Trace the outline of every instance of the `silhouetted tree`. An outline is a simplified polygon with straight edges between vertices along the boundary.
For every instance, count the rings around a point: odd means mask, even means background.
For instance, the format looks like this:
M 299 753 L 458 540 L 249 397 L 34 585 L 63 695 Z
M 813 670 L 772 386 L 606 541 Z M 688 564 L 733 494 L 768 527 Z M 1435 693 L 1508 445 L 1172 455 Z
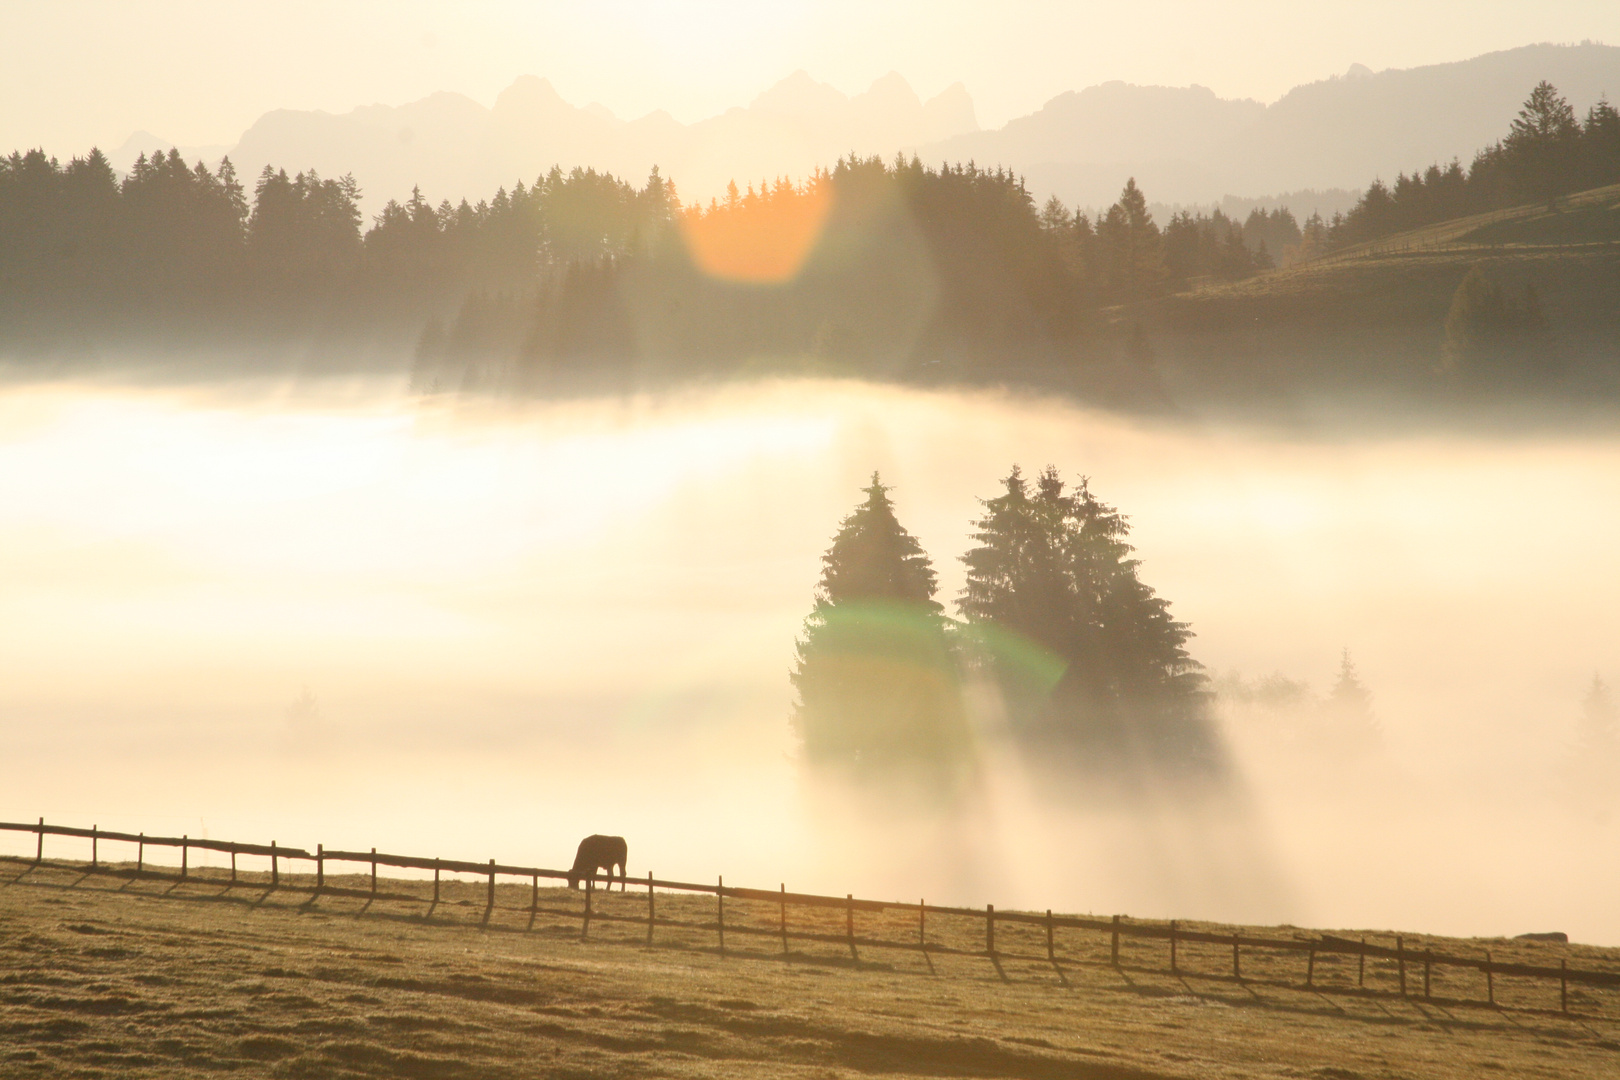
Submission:
M 934 599 L 936 575 L 920 545 L 897 521 L 885 487 L 875 472 L 863 503 L 843 521 L 826 555 L 813 609 L 805 624 L 792 681 L 798 696 L 792 721 L 808 763 L 869 779 L 908 775 L 932 785 L 956 786 L 971 767 L 971 744 L 942 609 Z
M 1176 287 L 1183 287 L 1200 277 L 1234 280 L 1250 276 L 1270 265 L 1269 257 L 1261 258 L 1267 243 L 1258 229 L 1252 246 L 1247 238 L 1248 232 L 1218 209 L 1209 215 L 1184 211 L 1174 214 L 1162 232 L 1162 255 L 1165 272 Z
M 1502 144 L 1507 171 L 1528 197 L 1551 200 L 1568 189 L 1574 177 L 1582 131 L 1573 109 L 1550 82 L 1542 81 L 1535 88 L 1510 126 L 1510 131 Z
M 1289 208 L 1280 207 L 1270 211 L 1255 208 L 1244 221 L 1242 231 L 1244 241 L 1259 262 L 1262 252 L 1278 265 L 1287 265 L 1296 259 L 1304 235 Z
M 969 573 L 959 603 L 981 663 L 1000 684 L 1013 727 L 1034 747 L 1071 750 L 1117 765 L 1125 758 L 1212 763 L 1215 743 L 1203 716 L 1203 675 L 1184 647 L 1192 632 L 1170 616 L 1167 602 L 1139 580 L 1124 516 L 1095 498 L 1084 480 L 1071 493 L 1053 467 L 1040 474 L 1033 493 L 1016 467 L 1003 482 L 1004 494 L 982 502 L 987 513 L 976 523 L 975 546 L 963 558 Z
M 1604 98 L 1589 109 L 1583 126 L 1581 140 L 1581 156 L 1578 188 L 1589 188 L 1613 183 L 1620 179 L 1620 112 Z
M 274 170 L 267 165 L 256 183 L 253 210 L 247 224 L 247 250 L 252 269 L 263 284 L 282 293 L 314 295 L 322 292 L 357 270 L 363 249 L 360 231 L 359 188 L 353 176 L 323 180 L 312 169 L 289 178 L 285 170 Z
M 1148 211 L 1145 197 L 1131 177 L 1118 200 L 1099 220 L 1096 227 L 1096 242 L 1105 285 L 1110 294 L 1118 298 L 1134 298 L 1147 295 L 1156 290 L 1164 274 L 1160 231 Z
M 1043 206 L 1040 215 L 1040 224 L 1043 230 L 1055 236 L 1061 236 L 1073 227 L 1075 217 L 1056 195 L 1051 195 Z

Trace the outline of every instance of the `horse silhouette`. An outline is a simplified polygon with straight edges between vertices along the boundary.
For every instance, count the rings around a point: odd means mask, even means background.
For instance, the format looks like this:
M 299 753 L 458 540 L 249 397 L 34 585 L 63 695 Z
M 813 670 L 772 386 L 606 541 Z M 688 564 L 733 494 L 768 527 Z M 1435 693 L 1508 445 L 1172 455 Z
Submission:
M 610 888 L 614 866 L 618 867 L 622 892 L 627 888 L 626 868 L 627 846 L 623 837 L 593 834 L 580 842 L 574 863 L 568 875 L 570 889 L 577 888 L 580 879 L 594 876 L 598 869 L 606 869 Z

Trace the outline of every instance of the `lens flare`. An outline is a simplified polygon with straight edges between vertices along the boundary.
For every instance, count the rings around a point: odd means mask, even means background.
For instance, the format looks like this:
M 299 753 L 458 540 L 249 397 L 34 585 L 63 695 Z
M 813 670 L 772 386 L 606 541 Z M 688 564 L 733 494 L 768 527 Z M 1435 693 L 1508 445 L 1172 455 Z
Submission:
M 833 204 L 830 184 L 813 182 L 798 188 L 782 183 L 772 190 L 738 196 L 734 184 L 726 203 L 716 203 L 706 212 L 691 211 L 681 217 L 682 234 L 693 262 L 702 271 L 720 280 L 757 284 L 782 284 L 796 277 L 819 240 Z

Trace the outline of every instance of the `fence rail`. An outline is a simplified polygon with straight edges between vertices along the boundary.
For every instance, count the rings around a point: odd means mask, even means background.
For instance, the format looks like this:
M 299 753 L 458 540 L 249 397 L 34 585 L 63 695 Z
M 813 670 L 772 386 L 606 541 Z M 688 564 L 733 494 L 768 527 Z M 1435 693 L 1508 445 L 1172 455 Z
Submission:
M 485 922 L 495 909 L 497 877 L 527 879 L 531 884 L 530 924 L 539 913 L 581 919 L 583 935 L 594 921 L 645 924 L 649 943 L 657 926 L 717 933 L 720 951 L 725 952 L 725 934 L 779 938 L 786 952 L 790 940 L 846 945 L 856 957 L 860 948 L 904 950 L 932 955 L 1059 963 L 1054 937 L 1058 929 L 1092 931 L 1109 937 L 1110 964 L 1120 966 L 1120 939 L 1167 940 L 1170 971 L 1180 973 L 1178 946 L 1195 943 L 1231 948 L 1233 978 L 1242 979 L 1241 958 L 1243 948 L 1304 953 L 1307 958 L 1305 986 L 1312 987 L 1317 955 L 1349 955 L 1358 959 L 1358 985 L 1363 985 L 1367 959 L 1395 962 L 1402 996 L 1408 995 L 1408 967 L 1422 972 L 1424 998 L 1429 997 L 1432 968 L 1447 967 L 1479 971 L 1486 977 L 1487 1001 L 1495 1005 L 1494 976 L 1512 976 L 1559 982 L 1561 1009 L 1568 1011 L 1568 986 L 1620 987 L 1620 971 L 1571 970 L 1563 960 L 1557 967 L 1474 958 L 1410 949 L 1398 935 L 1394 947 L 1322 934 L 1311 937 L 1268 937 L 1182 928 L 1175 919 L 1163 924 L 1130 921 L 1121 916 L 1103 918 L 974 908 L 864 899 L 742 887 L 658 879 L 653 876 L 629 879 L 530 866 L 400 855 L 378 852 L 283 847 L 277 843 L 253 844 L 50 825 L 41 818 L 35 823 L 0 822 L 0 831 L 36 834 L 35 866 L 43 864 L 45 836 L 84 838 L 91 840 L 91 868 L 99 870 L 99 842 L 103 840 L 137 844 L 136 876 L 176 876 L 145 868 L 146 846 L 181 849 L 180 880 L 189 876 L 188 855 L 191 848 L 230 854 L 232 879 L 236 880 L 236 855 L 251 855 L 271 858 L 271 887 L 279 887 L 280 860 L 314 862 L 316 894 L 419 901 L 421 896 L 378 891 L 378 867 L 434 871 L 433 904 L 438 904 L 442 873 L 477 875 L 488 882 Z M 939 915 L 985 921 L 985 949 L 966 949 L 927 939 L 927 915 Z M 697 924 L 656 915 L 656 891 L 710 894 L 716 898 L 715 920 Z M 916 914 L 917 939 L 905 941 L 856 935 L 855 914 Z M 647 915 L 625 915 L 593 909 L 594 886 L 605 883 L 646 890 Z M 1045 928 L 1044 957 L 997 949 L 995 936 L 997 923 Z M 843 935 L 787 926 L 788 906 L 842 910 L 846 915 Z M 781 920 L 776 928 L 725 922 L 726 898 L 778 905 Z M 583 910 L 539 906 L 539 882 L 572 879 L 585 883 Z M 326 863 L 362 864 L 370 867 L 370 890 L 326 885 Z

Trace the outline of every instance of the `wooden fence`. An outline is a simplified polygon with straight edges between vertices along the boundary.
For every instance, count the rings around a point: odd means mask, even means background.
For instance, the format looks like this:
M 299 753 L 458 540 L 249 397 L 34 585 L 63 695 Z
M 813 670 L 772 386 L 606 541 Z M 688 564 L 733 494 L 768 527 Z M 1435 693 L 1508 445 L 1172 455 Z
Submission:
M 569 870 L 398 855 L 377 852 L 292 848 L 275 843 L 254 844 L 47 825 L 42 817 L 34 824 L 0 822 L 0 830 L 36 834 L 33 867 L 43 863 L 46 835 L 89 839 L 91 872 L 114 872 L 100 863 L 100 841 L 136 844 L 135 875 L 186 881 L 191 876 L 190 849 L 230 854 L 230 881 L 236 882 L 238 855 L 269 858 L 271 889 L 280 887 L 282 863 L 314 863 L 313 894 L 418 901 L 421 896 L 378 891 L 378 867 L 433 871 L 432 910 L 439 903 L 441 878 L 444 873 L 474 875 L 487 880 L 485 924 L 496 909 L 496 878 L 521 878 L 531 884 L 529 926 L 540 913 L 581 920 L 581 934 L 588 936 L 592 920 L 645 924 L 649 945 L 659 926 L 716 933 L 719 952 L 726 952 L 726 933 L 779 938 L 786 954 L 791 940 L 845 945 L 856 960 L 861 948 L 920 952 L 932 968 L 931 954 L 986 958 L 999 968 L 1003 960 L 1051 963 L 1062 974 L 1056 945 L 1058 930 L 1086 931 L 1108 937 L 1110 964 L 1119 967 L 1122 938 L 1165 941 L 1170 973 L 1197 974 L 1181 966 L 1177 947 L 1197 943 L 1231 948 L 1231 977 L 1241 981 L 1243 950 L 1270 950 L 1304 955 L 1304 987 L 1314 989 L 1317 957 L 1327 955 L 1353 956 L 1357 962 L 1357 987 L 1364 987 L 1368 959 L 1394 963 L 1401 997 L 1416 993 L 1409 983 L 1421 973 L 1423 998 L 1430 998 L 1432 972 L 1437 968 L 1471 969 L 1484 975 L 1487 1004 L 1496 1004 L 1495 977 L 1512 976 L 1558 982 L 1561 1010 L 1568 1012 L 1570 984 L 1620 988 L 1620 972 L 1571 969 L 1563 959 L 1558 967 L 1495 961 L 1487 951 L 1481 959 L 1408 949 L 1399 935 L 1391 947 L 1324 934 L 1306 938 L 1279 938 L 1185 929 L 1175 919 L 1159 925 L 1119 917 L 1101 918 L 983 909 L 841 897 L 725 886 L 721 877 L 713 885 L 657 879 L 651 875 L 627 881 L 596 875 L 579 878 L 586 884 L 583 908 L 541 907 L 540 880 L 568 881 Z M 714 895 L 716 907 L 713 922 L 689 923 L 657 915 L 657 891 Z M 646 890 L 646 915 L 610 914 L 592 907 L 595 884 L 629 883 Z M 954 947 L 927 936 L 929 915 L 983 921 L 984 949 Z M 856 934 L 856 914 L 916 914 L 915 940 L 867 937 Z M 788 907 L 835 909 L 845 913 L 843 935 L 789 927 Z M 1022 925 L 1044 931 L 1044 956 L 997 949 L 997 924 Z M 726 922 L 725 902 L 728 898 L 776 905 L 780 917 L 775 928 Z M 367 866 L 371 874 L 369 890 L 327 885 L 327 865 L 333 863 Z M 148 869 L 144 856 L 148 847 L 179 848 L 179 871 Z

